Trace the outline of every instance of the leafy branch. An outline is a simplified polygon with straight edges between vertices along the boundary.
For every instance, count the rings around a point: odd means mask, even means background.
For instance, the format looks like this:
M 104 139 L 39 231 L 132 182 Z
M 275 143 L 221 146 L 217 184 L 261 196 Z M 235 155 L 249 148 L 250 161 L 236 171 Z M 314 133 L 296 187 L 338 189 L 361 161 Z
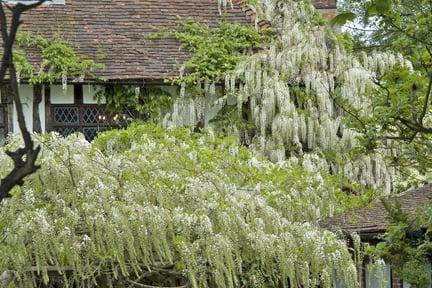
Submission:
M 178 77 L 173 78 L 174 83 L 196 84 L 201 81 L 221 81 L 225 74 L 230 73 L 243 58 L 245 52 L 252 51 L 262 48 L 264 44 L 268 42 L 274 31 L 270 29 L 258 30 L 253 27 L 223 22 L 219 23 L 216 27 L 210 27 L 205 24 L 196 22 L 193 18 L 188 18 L 183 22 L 179 22 L 177 29 L 173 30 L 160 31 L 150 35 L 149 39 L 171 38 L 175 38 L 192 54 L 189 60 L 184 63 L 184 73 Z
M 28 79 L 29 83 L 33 84 L 48 83 L 52 83 L 61 79 L 70 78 L 78 80 L 83 78 L 88 75 L 93 76 L 95 71 L 104 67 L 102 63 L 96 63 L 91 59 L 76 54 L 71 44 L 57 35 L 51 38 L 47 38 L 27 32 L 19 32 L 16 37 L 16 47 L 14 50 L 15 64 L 19 73 L 20 77 Z M 30 49 L 37 51 L 41 58 L 41 62 L 36 66 L 29 62 L 26 52 Z

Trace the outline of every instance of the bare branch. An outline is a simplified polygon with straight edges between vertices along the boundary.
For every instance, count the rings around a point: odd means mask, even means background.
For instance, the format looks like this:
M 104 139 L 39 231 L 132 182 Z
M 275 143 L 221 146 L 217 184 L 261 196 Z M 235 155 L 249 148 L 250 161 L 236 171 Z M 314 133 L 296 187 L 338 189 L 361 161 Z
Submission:
M 23 185 L 25 177 L 37 171 L 40 167 L 35 164 L 41 147 L 35 147 L 30 133 L 27 129 L 21 101 L 19 95 L 18 85 L 15 66 L 13 60 L 13 47 L 19 27 L 22 23 L 20 19 L 23 13 L 42 4 L 46 0 L 40 0 L 35 3 L 27 5 L 19 3 L 14 6 L 10 7 L 12 13 L 11 18 L 11 22 L 9 32 L 7 20 L 2 1 L 0 0 L 0 26 L 4 51 L 1 63 L 0 72 L 0 88 L 4 83 L 6 72 L 9 71 L 9 83 L 16 109 L 18 122 L 24 142 L 24 147 L 14 151 L 7 151 L 7 155 L 13 160 L 14 166 L 12 170 L 5 178 L 1 180 L 0 187 L 0 202 L 6 198 L 10 197 L 10 191 L 17 185 Z
M 432 128 L 428 128 L 419 123 L 411 121 L 401 117 L 398 117 L 397 119 L 408 128 L 413 131 L 426 134 L 432 134 Z

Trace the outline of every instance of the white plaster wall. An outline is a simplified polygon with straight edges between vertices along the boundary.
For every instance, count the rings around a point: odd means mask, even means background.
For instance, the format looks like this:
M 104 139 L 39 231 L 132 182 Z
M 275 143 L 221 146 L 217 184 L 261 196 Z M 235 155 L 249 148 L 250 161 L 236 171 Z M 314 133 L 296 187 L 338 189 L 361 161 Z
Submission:
M 63 91 L 62 85 L 52 85 L 50 90 L 51 92 L 51 98 L 50 100 L 51 104 L 74 104 L 74 89 L 73 85 L 67 85 L 67 89 Z
M 33 86 L 29 85 L 20 85 L 19 88 L 19 92 L 21 101 L 22 101 L 24 117 L 25 117 L 26 126 L 29 131 L 33 131 Z M 21 133 L 19 127 L 18 123 L 15 103 L 14 102 L 13 109 L 13 133 Z
M 45 89 L 43 89 L 42 100 L 39 104 L 39 117 L 40 117 L 42 133 L 46 132 L 46 125 L 45 102 Z
M 29 85 L 19 85 L 19 92 L 23 107 L 24 117 L 25 115 L 26 126 L 29 131 L 33 131 L 33 101 L 34 97 L 33 92 L 33 86 Z M 42 132 L 46 132 L 45 121 L 45 96 L 43 92 L 41 104 L 40 102 L 39 106 L 39 112 L 41 124 Z M 16 107 L 14 102 L 13 107 L 13 129 L 12 133 L 21 133 L 20 130 L 17 118 Z
M 95 98 L 97 92 L 101 89 L 103 89 L 103 87 L 101 86 L 87 85 L 83 85 L 83 103 L 86 104 L 104 104 L 107 102 L 106 101 L 105 97 L 101 97 L 100 102 L 97 101 L 99 100 Z

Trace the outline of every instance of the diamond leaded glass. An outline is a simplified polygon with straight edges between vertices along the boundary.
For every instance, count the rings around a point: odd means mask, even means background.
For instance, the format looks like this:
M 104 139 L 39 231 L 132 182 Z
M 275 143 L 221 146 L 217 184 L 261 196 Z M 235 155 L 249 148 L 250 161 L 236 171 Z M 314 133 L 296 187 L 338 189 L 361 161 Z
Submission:
M 79 108 L 77 107 L 55 107 L 54 110 L 54 121 L 59 124 L 67 124 L 71 125 L 75 124 L 79 124 Z
M 84 134 L 85 138 L 89 141 L 93 141 L 97 134 L 110 128 L 112 128 L 113 122 L 118 127 L 122 127 L 127 125 L 127 121 L 120 118 L 121 121 L 117 123 L 116 121 L 119 121 L 118 115 L 114 116 L 109 114 L 104 106 L 88 104 L 80 104 L 76 105 L 52 105 L 52 110 L 50 124 L 50 130 L 58 132 L 61 135 L 65 137 L 76 132 L 80 132 Z
M 86 124 L 96 124 L 104 121 L 102 120 L 101 117 L 105 116 L 106 111 L 104 107 L 98 106 L 87 106 L 89 107 L 84 107 L 83 116 L 83 122 Z

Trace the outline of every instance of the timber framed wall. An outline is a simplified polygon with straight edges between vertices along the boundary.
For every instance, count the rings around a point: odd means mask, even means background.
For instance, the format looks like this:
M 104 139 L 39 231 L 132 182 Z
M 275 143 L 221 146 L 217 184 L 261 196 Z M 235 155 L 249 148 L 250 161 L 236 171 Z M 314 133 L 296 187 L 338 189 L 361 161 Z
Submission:
M 59 85 L 54 85 L 45 87 L 45 130 L 48 132 L 56 132 L 63 136 L 67 136 L 76 132 L 80 132 L 84 134 L 85 138 L 89 141 L 93 140 L 98 133 L 113 127 L 109 121 L 107 112 L 104 104 L 98 104 L 95 98 L 96 92 L 94 86 L 76 84 L 74 85 L 68 85 L 66 91 Z

